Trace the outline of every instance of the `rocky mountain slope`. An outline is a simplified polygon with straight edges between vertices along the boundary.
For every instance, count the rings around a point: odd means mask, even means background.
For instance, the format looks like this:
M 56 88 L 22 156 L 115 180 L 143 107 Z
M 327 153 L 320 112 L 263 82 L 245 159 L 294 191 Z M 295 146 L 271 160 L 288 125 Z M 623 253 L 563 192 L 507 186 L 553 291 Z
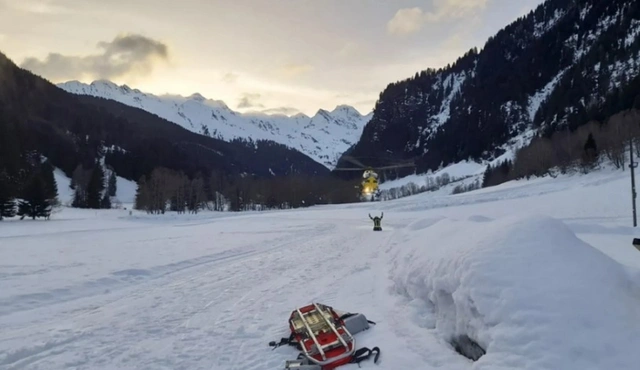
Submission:
M 312 118 L 300 113 L 290 117 L 282 115 L 269 115 L 258 113 L 241 114 L 230 109 L 224 102 L 208 99 L 197 93 L 187 97 L 172 95 L 156 96 L 124 85 L 119 86 L 109 81 L 99 80 L 88 85 L 74 80 L 57 85 L 69 93 L 111 99 L 130 106 L 142 109 L 179 125 L 191 131 L 226 141 L 235 139 L 268 140 L 296 149 L 331 169 L 335 166 L 339 156 L 359 139 L 364 125 L 371 119 L 372 113 L 363 116 L 354 107 L 343 105 L 337 106 L 333 111 L 319 110 Z

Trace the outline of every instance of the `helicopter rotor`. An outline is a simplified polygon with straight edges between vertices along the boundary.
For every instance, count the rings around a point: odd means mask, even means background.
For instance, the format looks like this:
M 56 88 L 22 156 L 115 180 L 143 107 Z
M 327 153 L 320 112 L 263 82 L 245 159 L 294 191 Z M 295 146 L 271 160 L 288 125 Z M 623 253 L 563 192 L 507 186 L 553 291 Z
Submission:
M 361 171 L 369 169 L 370 170 L 383 170 L 399 168 L 411 167 L 415 167 L 415 163 L 412 161 L 404 163 L 401 163 L 390 165 L 374 167 L 376 166 L 366 166 L 360 161 L 353 157 L 349 156 L 342 157 L 347 161 L 348 161 L 355 165 L 361 168 L 348 168 L 346 167 L 334 168 L 335 171 Z

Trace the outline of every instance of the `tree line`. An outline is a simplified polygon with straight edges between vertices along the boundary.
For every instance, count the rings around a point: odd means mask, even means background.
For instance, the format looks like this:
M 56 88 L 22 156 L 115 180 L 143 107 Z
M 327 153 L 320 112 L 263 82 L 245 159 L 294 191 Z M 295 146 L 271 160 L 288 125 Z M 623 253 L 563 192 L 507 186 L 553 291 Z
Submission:
M 157 166 L 149 175 L 140 178 L 137 188 L 134 208 L 153 214 L 163 214 L 168 211 L 183 213 L 196 213 L 203 210 L 216 211 L 244 211 L 306 207 L 321 204 L 332 204 L 358 201 L 358 181 L 347 181 L 332 177 L 319 177 L 300 174 L 268 178 L 264 178 L 248 175 L 232 175 L 217 171 L 206 173 L 198 173 L 191 177 L 183 172 Z
M 618 112 L 602 122 L 593 120 L 573 130 L 567 129 L 554 132 L 549 136 L 535 136 L 528 145 L 518 150 L 512 160 L 506 160 L 496 165 L 487 167 L 483 179 L 483 187 L 497 185 L 508 181 L 526 178 L 548 176 L 556 177 L 560 174 L 573 173 L 577 172 L 586 174 L 598 168 L 604 163 L 609 163 L 618 169 L 625 170 L 630 142 L 634 144 L 634 156 L 640 156 L 640 110 L 633 108 Z
M 103 165 L 100 161 L 96 161 L 92 166 L 88 168 L 81 164 L 76 167 L 71 178 L 70 187 L 73 191 L 73 196 L 71 206 L 77 208 L 106 209 L 112 208 L 112 198 L 116 196 L 117 188 L 117 179 L 116 174 L 112 167 Z

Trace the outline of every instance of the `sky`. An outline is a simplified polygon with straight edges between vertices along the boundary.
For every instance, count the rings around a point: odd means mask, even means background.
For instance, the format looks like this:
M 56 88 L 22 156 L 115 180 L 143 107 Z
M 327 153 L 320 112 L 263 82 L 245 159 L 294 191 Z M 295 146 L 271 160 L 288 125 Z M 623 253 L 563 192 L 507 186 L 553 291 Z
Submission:
M 150 93 L 190 95 L 197 92 L 208 98 L 223 101 L 233 110 L 291 114 L 301 112 L 311 116 L 321 109 L 331 110 L 341 104 L 351 105 L 365 115 L 372 110 L 381 91 L 390 83 L 410 77 L 420 70 L 447 66 L 472 47 L 481 48 L 490 36 L 540 4 L 541 0 L 171 0 L 0 0 L 0 51 L 17 64 L 55 83 L 76 80 L 88 83 L 100 79 L 105 79 Z

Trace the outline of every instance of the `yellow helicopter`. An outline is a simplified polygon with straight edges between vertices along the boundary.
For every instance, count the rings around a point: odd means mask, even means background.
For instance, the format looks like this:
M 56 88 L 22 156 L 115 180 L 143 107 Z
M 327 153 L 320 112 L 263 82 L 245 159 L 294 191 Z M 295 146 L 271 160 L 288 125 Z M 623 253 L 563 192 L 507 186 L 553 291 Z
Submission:
M 365 201 L 370 200 L 372 201 L 379 200 L 380 193 L 379 186 L 379 176 L 376 170 L 378 171 L 392 169 L 407 167 L 416 167 L 413 162 L 377 167 L 367 166 L 353 157 L 347 156 L 343 156 L 344 159 L 360 167 L 361 168 L 349 168 L 343 167 L 333 169 L 336 171 L 363 171 L 362 180 L 359 187 L 360 191 L 361 200 Z

